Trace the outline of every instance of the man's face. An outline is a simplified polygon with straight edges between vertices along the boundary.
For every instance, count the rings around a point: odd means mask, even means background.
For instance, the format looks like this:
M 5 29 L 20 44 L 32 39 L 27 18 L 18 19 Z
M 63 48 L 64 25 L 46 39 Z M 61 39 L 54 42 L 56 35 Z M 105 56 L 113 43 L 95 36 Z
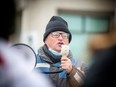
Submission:
M 61 50 L 61 46 L 64 45 L 68 45 L 69 43 L 69 34 L 61 31 L 56 31 L 51 33 L 50 33 L 47 38 L 46 37 L 45 43 L 48 47 L 49 48 L 50 48 L 58 52 L 62 51 Z

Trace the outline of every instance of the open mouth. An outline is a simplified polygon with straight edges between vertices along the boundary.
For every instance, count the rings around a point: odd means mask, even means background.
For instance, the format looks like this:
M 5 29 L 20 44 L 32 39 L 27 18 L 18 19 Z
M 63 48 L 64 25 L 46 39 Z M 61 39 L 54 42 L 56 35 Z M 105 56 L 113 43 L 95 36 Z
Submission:
M 63 42 L 59 42 L 58 45 L 59 47 L 63 47 L 61 46 L 65 44 Z

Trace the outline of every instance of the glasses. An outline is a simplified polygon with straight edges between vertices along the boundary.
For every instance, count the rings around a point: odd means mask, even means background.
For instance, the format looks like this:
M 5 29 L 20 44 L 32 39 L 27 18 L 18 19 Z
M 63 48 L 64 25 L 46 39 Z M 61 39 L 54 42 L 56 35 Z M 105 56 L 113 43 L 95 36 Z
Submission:
M 61 35 L 63 39 L 68 39 L 69 38 L 69 34 L 67 33 L 54 32 L 52 32 L 51 35 L 53 38 L 57 38 Z

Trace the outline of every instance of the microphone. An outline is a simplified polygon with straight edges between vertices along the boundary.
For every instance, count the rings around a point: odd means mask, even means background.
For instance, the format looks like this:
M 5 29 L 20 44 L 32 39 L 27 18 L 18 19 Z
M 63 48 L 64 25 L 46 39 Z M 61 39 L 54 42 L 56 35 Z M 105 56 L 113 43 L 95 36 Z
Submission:
M 61 50 L 62 57 L 63 56 L 68 56 L 69 52 L 69 46 L 67 45 L 62 45 Z M 60 69 L 62 72 L 64 69 L 63 70 L 61 66 Z
M 69 52 L 69 46 L 67 45 L 62 45 L 61 52 L 62 56 L 68 56 Z

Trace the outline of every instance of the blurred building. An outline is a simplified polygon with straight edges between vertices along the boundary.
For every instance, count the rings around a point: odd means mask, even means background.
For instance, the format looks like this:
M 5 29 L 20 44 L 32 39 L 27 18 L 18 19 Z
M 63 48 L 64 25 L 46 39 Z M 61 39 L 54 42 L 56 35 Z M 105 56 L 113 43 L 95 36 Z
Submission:
M 71 49 L 75 58 L 80 58 L 85 60 L 88 56 L 87 54 L 88 50 L 87 51 L 88 45 L 88 40 L 92 35 L 99 34 L 103 34 L 108 32 L 109 31 L 110 23 L 113 17 L 114 17 L 115 1 L 116 0 L 16 0 L 17 4 L 17 11 L 18 9 L 17 16 L 16 26 L 17 30 L 16 32 L 12 37 L 11 35 L 11 40 L 13 43 L 17 43 L 19 42 L 28 44 L 32 47 L 33 47 L 36 52 L 39 47 L 43 45 L 43 36 L 45 29 L 46 26 L 50 18 L 54 15 L 58 15 L 62 17 L 68 22 L 70 31 L 71 31 L 72 35 L 72 41 L 70 45 L 70 49 Z

